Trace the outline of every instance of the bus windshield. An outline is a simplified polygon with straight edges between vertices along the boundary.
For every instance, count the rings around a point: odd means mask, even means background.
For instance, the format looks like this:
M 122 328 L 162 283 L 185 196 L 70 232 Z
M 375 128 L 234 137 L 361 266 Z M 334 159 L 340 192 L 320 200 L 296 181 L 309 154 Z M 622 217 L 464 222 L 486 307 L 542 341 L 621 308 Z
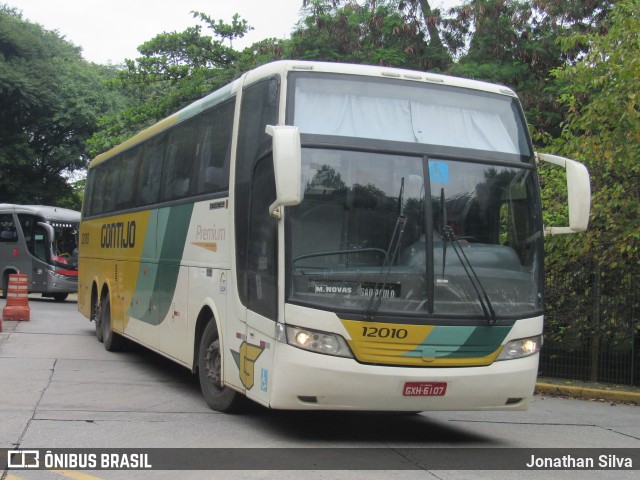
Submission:
M 293 76 L 293 124 L 299 127 L 303 137 L 318 139 L 302 150 L 303 201 L 289 210 L 289 301 L 332 310 L 373 315 L 408 315 L 468 318 L 483 317 L 493 322 L 499 318 L 516 318 L 541 312 L 540 273 L 542 238 L 535 173 L 526 128 L 517 99 L 510 95 L 428 83 L 317 73 L 299 73 Z
M 52 247 L 52 259 L 54 263 L 70 267 L 77 268 L 78 262 L 78 238 L 79 224 L 75 223 L 55 222 L 51 222 L 54 231 L 54 235 Z
M 293 115 L 301 133 L 362 138 L 443 146 L 522 156 L 526 161 L 530 161 L 531 155 L 526 126 L 520 111 L 518 100 L 513 96 L 442 85 L 343 75 L 311 74 L 294 75 L 295 101 Z
M 536 217 L 534 173 L 527 169 L 409 156 L 378 154 L 332 149 L 303 149 L 303 202 L 291 209 L 289 225 L 290 239 L 289 267 L 292 277 L 289 300 L 337 311 L 369 311 L 372 307 L 372 297 L 376 297 L 376 312 L 400 314 L 482 315 L 486 307 L 475 283 L 485 292 L 491 307 L 499 318 L 530 313 L 540 309 L 539 281 L 540 227 Z

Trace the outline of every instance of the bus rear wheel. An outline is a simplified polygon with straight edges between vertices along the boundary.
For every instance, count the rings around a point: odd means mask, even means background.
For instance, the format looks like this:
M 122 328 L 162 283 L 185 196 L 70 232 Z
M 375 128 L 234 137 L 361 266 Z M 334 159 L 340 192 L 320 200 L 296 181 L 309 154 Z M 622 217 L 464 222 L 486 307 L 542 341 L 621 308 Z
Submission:
M 242 398 L 239 393 L 229 388 L 222 385 L 222 361 L 220 347 L 220 343 L 215 322 L 211 320 L 207 325 L 201 338 L 198 356 L 198 373 L 201 390 L 204 398 L 209 407 L 214 410 L 222 412 L 231 412 L 236 411 L 241 407 Z
M 122 350 L 125 345 L 125 339 L 111 329 L 110 306 L 110 300 L 108 295 L 103 299 L 100 311 L 100 322 L 102 327 L 103 341 L 105 349 L 112 352 Z
M 96 337 L 99 342 L 103 343 L 103 330 L 101 320 L 101 307 L 100 303 L 97 299 L 97 296 L 95 296 L 93 302 L 92 310 L 91 314 L 93 319 L 95 323 L 95 327 Z

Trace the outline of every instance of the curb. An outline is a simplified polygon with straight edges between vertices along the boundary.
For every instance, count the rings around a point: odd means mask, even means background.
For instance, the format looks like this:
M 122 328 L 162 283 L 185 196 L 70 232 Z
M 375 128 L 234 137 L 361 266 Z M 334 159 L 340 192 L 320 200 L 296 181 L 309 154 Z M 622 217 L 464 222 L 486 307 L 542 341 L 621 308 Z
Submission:
M 629 392 L 620 390 L 583 387 L 578 386 L 551 384 L 553 383 L 536 382 L 535 393 L 566 396 L 584 399 L 595 399 L 619 402 L 640 404 L 640 392 Z

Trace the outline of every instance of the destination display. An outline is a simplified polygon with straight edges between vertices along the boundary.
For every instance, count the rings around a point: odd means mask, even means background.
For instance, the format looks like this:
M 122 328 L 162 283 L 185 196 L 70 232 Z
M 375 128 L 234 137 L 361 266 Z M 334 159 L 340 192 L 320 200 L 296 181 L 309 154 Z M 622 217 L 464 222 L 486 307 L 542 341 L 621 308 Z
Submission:
M 401 285 L 398 283 L 377 284 L 374 282 L 355 282 L 333 281 L 317 281 L 311 280 L 308 284 L 308 292 L 316 294 L 339 295 L 353 295 L 363 297 L 381 296 L 384 298 L 400 298 L 401 294 Z

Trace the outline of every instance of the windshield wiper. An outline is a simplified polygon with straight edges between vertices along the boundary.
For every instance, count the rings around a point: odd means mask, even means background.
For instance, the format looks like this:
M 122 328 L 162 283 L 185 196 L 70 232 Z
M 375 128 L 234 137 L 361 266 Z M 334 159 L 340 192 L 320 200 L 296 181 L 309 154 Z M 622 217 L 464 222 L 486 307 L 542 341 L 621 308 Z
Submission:
M 407 218 L 404 212 L 404 204 L 403 200 L 404 188 L 404 177 L 402 177 L 398 200 L 399 204 L 399 211 L 394 230 L 386 251 L 384 261 L 374 287 L 372 295 L 365 312 L 367 319 L 372 320 L 380 307 L 385 289 L 392 266 L 397 256 L 404 235 Z
M 442 273 L 443 279 L 445 274 L 446 254 L 447 243 L 451 242 L 452 247 L 458 258 L 477 295 L 480 305 L 487 320 L 490 325 L 494 325 L 497 321 L 497 317 L 487 293 L 482 283 L 465 253 L 451 226 L 447 223 L 447 212 L 445 202 L 445 198 L 444 187 L 441 190 L 441 207 L 443 248 L 443 266 Z

